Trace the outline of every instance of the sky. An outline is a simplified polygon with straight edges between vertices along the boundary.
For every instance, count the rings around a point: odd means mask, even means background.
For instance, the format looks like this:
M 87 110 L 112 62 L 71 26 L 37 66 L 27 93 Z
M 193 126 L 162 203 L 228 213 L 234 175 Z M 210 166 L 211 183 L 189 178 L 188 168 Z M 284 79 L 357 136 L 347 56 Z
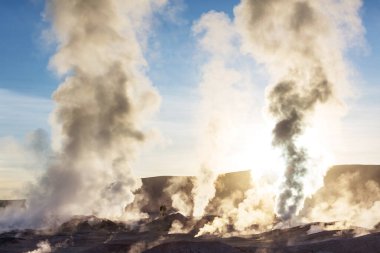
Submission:
M 62 80 L 49 67 L 49 60 L 55 50 L 55 45 L 45 34 L 49 24 L 43 19 L 44 0 L 1 0 L 0 5 L 0 186 L 0 196 L 10 196 L 14 189 L 31 179 L 38 171 L 43 170 L 43 163 L 31 158 L 27 148 L 36 129 L 42 129 L 50 135 L 51 131 L 49 120 L 54 105 L 51 96 Z M 161 136 L 155 145 L 148 145 L 142 153 L 135 169 L 138 176 L 172 175 L 191 175 L 195 173 L 197 147 L 197 130 L 196 123 L 198 119 L 197 109 L 200 102 L 200 95 L 197 87 L 201 78 L 200 67 L 206 58 L 197 44 L 192 27 L 203 14 L 212 11 L 224 12 L 232 18 L 233 8 L 240 1 L 234 0 L 199 0 L 183 1 L 177 0 L 172 15 L 159 15 L 155 17 L 152 33 L 145 49 L 145 57 L 148 63 L 147 75 L 162 97 L 161 107 L 149 124 L 160 132 Z M 336 164 L 380 164 L 380 74 L 378 70 L 380 66 L 380 2 L 376 0 L 365 0 L 361 13 L 365 32 L 365 42 L 359 46 L 348 51 L 346 55 L 352 67 L 353 96 L 346 100 L 347 111 L 340 123 L 339 134 L 333 148 Z M 255 69 L 255 63 L 242 57 L 242 63 L 252 67 L 250 74 L 254 80 L 253 95 L 256 115 L 261 114 L 265 103 L 264 96 L 269 77 L 261 70 Z M 256 122 L 261 125 L 263 116 L 258 116 Z M 252 156 L 258 155 L 256 151 L 252 151 Z

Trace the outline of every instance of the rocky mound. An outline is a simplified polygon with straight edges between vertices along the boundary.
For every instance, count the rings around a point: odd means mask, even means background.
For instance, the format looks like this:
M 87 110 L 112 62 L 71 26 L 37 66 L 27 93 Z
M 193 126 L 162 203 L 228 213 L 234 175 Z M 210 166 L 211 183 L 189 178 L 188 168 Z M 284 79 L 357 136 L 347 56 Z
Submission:
M 81 233 L 93 231 L 114 232 L 120 231 L 126 229 L 126 226 L 122 223 L 113 222 L 113 221 L 105 219 L 100 219 L 94 216 L 77 216 L 64 223 L 59 227 L 57 232 L 62 234 L 62 233 L 66 234 Z
M 159 214 L 160 206 L 164 205 L 169 213 L 179 211 L 172 207 L 171 193 L 167 191 L 168 187 L 175 181 L 179 185 L 177 191 L 181 191 L 187 196 L 191 196 L 195 177 L 183 177 L 161 176 L 159 177 L 142 178 L 142 187 L 135 192 L 135 201 L 126 207 L 126 211 L 139 210 L 142 212 L 147 213 L 151 216 L 158 216 Z M 234 196 L 236 206 L 244 199 L 244 192 L 250 188 L 250 171 L 243 171 L 241 172 L 233 172 L 219 175 L 215 183 L 216 192 L 214 197 L 210 202 L 206 209 L 206 213 L 213 213 L 223 199 L 225 199 Z

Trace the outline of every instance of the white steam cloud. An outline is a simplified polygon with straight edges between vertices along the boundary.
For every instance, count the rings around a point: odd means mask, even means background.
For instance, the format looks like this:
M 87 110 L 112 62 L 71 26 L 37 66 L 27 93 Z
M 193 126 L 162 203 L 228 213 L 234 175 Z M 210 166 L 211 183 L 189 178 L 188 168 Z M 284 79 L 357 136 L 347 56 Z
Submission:
M 49 253 L 53 252 L 52 248 L 49 242 L 47 241 L 40 241 L 37 245 L 37 249 L 31 251 L 25 252 L 28 253 Z
M 372 172 L 359 167 L 356 171 L 349 170 L 333 177 L 329 177 L 329 174 L 325 179 L 325 186 L 316 192 L 306 203 L 300 214 L 302 215 L 304 223 L 319 220 L 328 222 L 339 221 L 346 227 L 357 226 L 367 228 L 372 228 L 379 224 L 380 218 L 380 202 L 378 197 L 380 193 L 380 186 L 378 180 L 378 168 L 372 168 Z
M 249 95 L 249 86 L 240 72 L 233 65 L 234 61 L 239 53 L 237 45 L 237 35 L 232 22 L 226 14 L 211 11 L 200 18 L 193 27 L 193 31 L 197 36 L 199 45 L 203 53 L 207 53 L 207 59 L 201 69 L 202 77 L 199 87 L 199 91 L 201 96 L 201 102 L 199 110 L 200 130 L 199 146 L 200 162 L 200 169 L 194 184 L 193 192 L 194 201 L 193 216 L 197 217 L 202 216 L 206 207 L 215 194 L 215 188 L 214 184 L 219 172 L 235 169 L 236 164 L 231 163 L 231 158 L 234 157 L 239 150 L 239 146 L 243 137 L 245 123 L 247 122 L 250 108 Z
M 1 216 L 0 227 L 25 227 L 44 226 L 56 219 L 65 219 L 73 215 L 86 215 L 93 214 L 106 218 L 116 219 L 124 215 L 124 207 L 133 200 L 133 191 L 140 187 L 141 181 L 133 175 L 131 168 L 141 145 L 150 137 L 150 133 L 144 130 L 143 121 L 158 105 L 161 99 L 144 74 L 145 61 L 142 52 L 142 47 L 146 42 L 153 10 L 162 7 L 166 1 L 158 0 L 131 1 L 105 0 L 48 0 L 46 7 L 46 18 L 51 21 L 54 34 L 58 43 L 58 51 L 51 60 L 51 67 L 64 77 L 64 81 L 53 95 L 56 105 L 53 115 L 56 158 L 35 186 L 31 187 L 27 200 L 27 211 L 23 214 L 15 214 L 7 217 Z
M 277 197 L 277 213 L 284 221 L 293 218 L 302 207 L 305 197 L 305 179 L 310 170 L 309 163 L 308 145 L 300 145 L 299 139 L 305 132 L 313 114 L 320 104 L 337 102 L 343 96 L 348 84 L 347 65 L 344 55 L 344 51 L 355 38 L 361 38 L 362 30 L 361 20 L 358 13 L 361 5 L 361 0 L 348 1 L 330 0 L 317 1 L 301 0 L 293 0 L 289 1 L 275 0 L 262 1 L 258 0 L 242 0 L 235 10 L 236 22 L 243 39 L 243 49 L 252 55 L 258 63 L 262 63 L 266 66 L 274 84 L 269 90 L 268 95 L 269 112 L 276 121 L 273 131 L 273 145 L 281 149 L 286 162 L 285 177 L 282 188 Z

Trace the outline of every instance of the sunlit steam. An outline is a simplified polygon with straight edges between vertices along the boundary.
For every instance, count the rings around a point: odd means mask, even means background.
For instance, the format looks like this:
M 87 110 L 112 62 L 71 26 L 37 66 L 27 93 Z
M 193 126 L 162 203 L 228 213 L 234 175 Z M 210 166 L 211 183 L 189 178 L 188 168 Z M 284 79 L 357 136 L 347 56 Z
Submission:
M 207 58 L 206 62 L 202 67 L 202 78 L 199 86 L 199 90 L 201 97 L 201 102 L 199 110 L 200 128 L 199 152 L 200 154 L 200 169 L 196 179 L 193 191 L 194 201 L 193 216 L 202 216 L 204 211 L 210 200 L 214 197 L 215 191 L 214 183 L 218 175 L 221 171 L 234 170 L 240 165 L 236 163 L 239 159 L 230 159 L 242 152 L 241 146 L 248 120 L 249 111 L 251 104 L 249 101 L 249 87 L 243 77 L 241 72 L 234 68 L 232 64 L 238 53 L 236 42 L 237 36 L 232 22 L 226 14 L 215 12 L 209 12 L 201 17 L 201 19 L 193 26 L 193 30 L 197 36 L 202 53 L 207 53 Z M 219 29 L 221 25 L 224 29 Z
M 327 103 L 333 104 L 341 98 L 347 88 L 347 66 L 343 54 L 349 40 L 361 35 L 362 29 L 358 11 L 361 5 L 361 1 L 339 1 L 331 0 L 319 1 L 297 0 L 286 1 L 276 0 L 261 1 L 257 0 L 243 0 L 239 6 L 235 9 L 236 21 L 243 38 L 243 49 L 254 56 L 256 61 L 266 66 L 274 84 L 268 91 L 268 110 L 276 122 L 273 131 L 273 145 L 281 149 L 286 164 L 284 181 L 280 192 L 277 197 L 277 212 L 281 219 L 287 220 L 295 216 L 302 207 L 305 197 L 304 187 L 305 183 L 305 177 L 312 168 L 308 167 L 309 156 L 308 151 L 309 147 L 300 145 L 298 140 L 303 135 L 309 124 L 314 112 L 320 104 Z

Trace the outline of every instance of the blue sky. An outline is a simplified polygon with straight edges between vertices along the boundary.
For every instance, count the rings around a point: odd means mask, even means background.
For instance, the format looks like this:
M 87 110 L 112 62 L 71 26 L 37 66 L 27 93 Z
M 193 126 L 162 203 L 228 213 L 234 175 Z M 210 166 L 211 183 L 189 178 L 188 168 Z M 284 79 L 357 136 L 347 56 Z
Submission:
M 59 78 L 47 68 L 49 59 L 54 52 L 54 45 L 49 45 L 43 38 L 42 34 L 47 25 L 43 20 L 44 0 L 1 0 L 0 6 L 0 138 L 11 138 L 22 143 L 28 134 L 39 127 L 50 132 L 49 115 L 53 107 L 51 95 L 60 83 Z M 150 65 L 148 75 L 163 97 L 163 104 L 155 120 L 157 126 L 170 141 L 165 147 L 158 148 L 159 152 L 153 148 L 145 153 L 148 158 L 145 167 L 153 166 L 157 160 L 151 157 L 161 156 L 160 160 L 189 159 L 191 155 L 188 151 L 195 145 L 193 137 L 194 134 L 191 123 L 199 99 L 195 89 L 200 78 L 199 65 L 202 58 L 197 51 L 196 42 L 191 30 L 192 25 L 202 14 L 211 10 L 222 11 L 232 16 L 233 7 L 240 1 L 234 0 L 191 0 L 183 1 L 174 21 L 164 17 L 158 17 L 151 43 L 146 53 L 146 57 Z M 342 146 L 338 163 L 380 163 L 380 49 L 380 2 L 376 0 L 365 0 L 362 10 L 362 16 L 366 32 L 366 47 L 351 50 L 348 56 L 357 73 L 355 80 L 356 97 L 348 101 L 349 111 L 342 121 Z M 165 174 L 172 173 L 176 165 L 166 164 L 168 170 L 152 172 L 154 174 Z M 264 80 L 258 77 L 260 86 L 265 86 Z M 148 170 L 141 175 L 152 175 Z M 185 169 L 183 174 L 190 174 Z M 257 98 L 264 95 L 258 93 Z

